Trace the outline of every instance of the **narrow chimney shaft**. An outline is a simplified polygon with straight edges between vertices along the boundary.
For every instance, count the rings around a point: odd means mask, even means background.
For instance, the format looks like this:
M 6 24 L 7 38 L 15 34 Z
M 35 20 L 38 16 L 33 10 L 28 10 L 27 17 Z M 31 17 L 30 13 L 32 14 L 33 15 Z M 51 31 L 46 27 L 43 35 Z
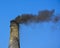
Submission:
M 19 37 L 19 25 L 16 21 L 12 20 L 10 23 L 10 41 L 9 48 L 20 48 Z

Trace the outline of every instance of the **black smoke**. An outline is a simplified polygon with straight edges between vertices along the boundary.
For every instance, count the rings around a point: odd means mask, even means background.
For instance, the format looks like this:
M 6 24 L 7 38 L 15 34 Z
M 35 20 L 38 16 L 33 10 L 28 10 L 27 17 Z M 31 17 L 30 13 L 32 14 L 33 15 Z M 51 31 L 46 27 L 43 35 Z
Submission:
M 40 11 L 39 10 L 38 15 L 28 14 L 23 14 L 16 17 L 15 19 L 11 20 L 11 22 L 14 21 L 19 24 L 32 22 L 40 22 L 51 21 L 56 22 L 60 21 L 60 16 L 56 16 L 53 18 L 52 18 L 54 15 L 55 10 L 50 10 L 52 11 L 46 10 L 42 10 L 44 11 Z

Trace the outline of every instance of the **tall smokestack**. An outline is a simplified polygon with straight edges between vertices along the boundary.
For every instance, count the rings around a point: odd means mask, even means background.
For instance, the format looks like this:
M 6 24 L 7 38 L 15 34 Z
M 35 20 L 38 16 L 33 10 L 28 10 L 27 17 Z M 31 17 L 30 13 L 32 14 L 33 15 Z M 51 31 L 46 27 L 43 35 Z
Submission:
M 10 23 L 10 41 L 9 48 L 20 48 L 19 39 L 19 25 L 16 21 L 12 20 Z

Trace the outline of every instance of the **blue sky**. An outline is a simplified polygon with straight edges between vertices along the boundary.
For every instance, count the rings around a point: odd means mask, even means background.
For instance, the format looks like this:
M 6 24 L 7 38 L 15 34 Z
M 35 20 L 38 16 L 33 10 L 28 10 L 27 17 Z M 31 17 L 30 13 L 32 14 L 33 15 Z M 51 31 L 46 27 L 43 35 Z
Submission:
M 54 14 L 56 15 L 60 13 L 60 6 L 59 8 L 60 4 L 60 0 L 0 0 L 0 48 L 8 48 L 9 43 L 10 29 L 10 20 L 15 18 L 17 15 L 26 14 L 26 13 L 31 14 L 38 14 L 39 9 L 40 10 L 44 10 L 46 9 L 50 10 L 55 9 L 55 13 Z M 20 34 L 21 48 L 60 48 L 60 30 L 59 32 L 60 27 L 59 23 L 53 24 L 55 23 L 49 22 L 45 22 L 47 23 L 32 23 L 28 25 L 26 25 L 22 24 L 20 27 Z

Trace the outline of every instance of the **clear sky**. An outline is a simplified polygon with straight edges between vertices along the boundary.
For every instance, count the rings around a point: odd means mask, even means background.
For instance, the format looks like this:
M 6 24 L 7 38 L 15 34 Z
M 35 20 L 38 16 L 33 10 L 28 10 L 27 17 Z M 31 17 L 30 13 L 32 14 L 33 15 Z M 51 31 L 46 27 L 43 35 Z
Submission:
M 9 43 L 10 29 L 10 20 L 15 18 L 17 15 L 26 14 L 26 13 L 31 14 L 38 14 L 39 9 L 40 10 L 45 10 L 46 9 L 50 10 L 55 9 L 55 14 L 54 12 L 55 15 L 60 13 L 60 0 L 0 0 L 0 48 L 8 48 Z M 51 22 L 47 22 L 45 23 L 33 23 L 28 25 L 24 25 L 24 24 L 20 26 L 20 36 L 21 48 L 60 48 L 60 27 L 59 23 L 55 24 Z

